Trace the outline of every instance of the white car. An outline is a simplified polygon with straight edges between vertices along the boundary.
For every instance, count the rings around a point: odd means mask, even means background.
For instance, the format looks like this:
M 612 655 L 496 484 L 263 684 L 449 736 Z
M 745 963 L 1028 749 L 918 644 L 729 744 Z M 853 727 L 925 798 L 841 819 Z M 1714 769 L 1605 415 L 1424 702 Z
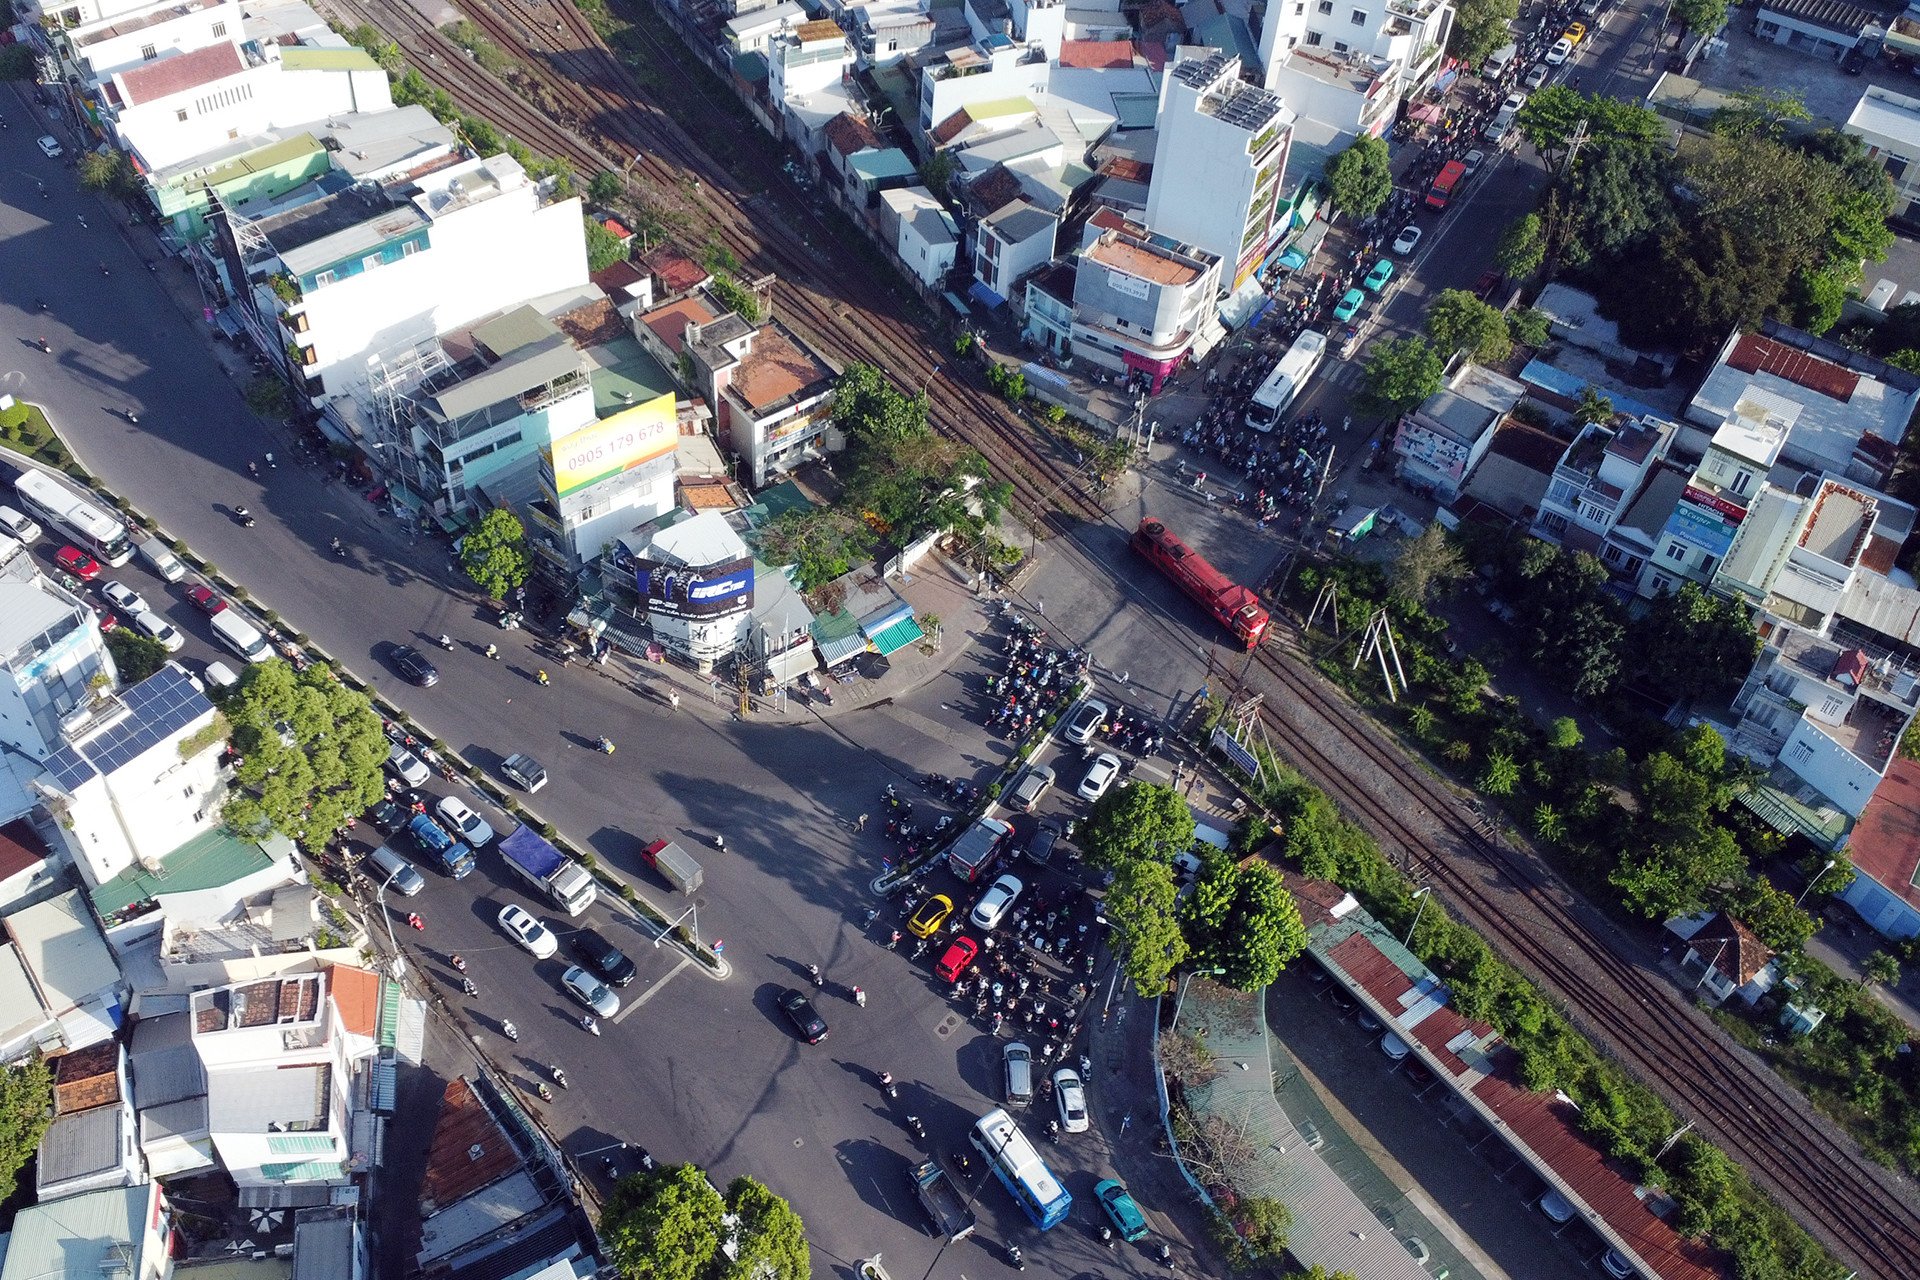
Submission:
M 1101 798 L 1111 786 L 1121 769 L 1121 761 L 1111 753 L 1103 752 L 1094 757 L 1083 780 L 1078 789 L 1078 793 L 1084 800 L 1095 801 Z
M 1558 39 L 1545 55 L 1544 60 L 1547 65 L 1556 66 L 1564 64 L 1570 56 L 1573 50 L 1573 45 L 1571 41 L 1563 37 Z
M 562 976 L 562 981 L 569 994 L 599 1017 L 610 1018 L 617 1014 L 621 1006 L 620 998 L 589 971 L 577 965 L 568 967 Z
M 64 153 L 60 143 L 51 135 L 43 135 L 37 139 L 37 144 L 45 156 L 50 159 L 61 157 Z
M 1615 1280 L 1636 1280 L 1636 1273 L 1632 1265 L 1613 1248 L 1608 1248 L 1602 1255 L 1600 1260 L 1602 1268 Z
M 1463 176 L 1470 177 L 1474 176 L 1485 161 L 1485 153 L 1477 148 L 1469 151 L 1461 158 L 1465 167 Z
M 502 908 L 498 916 L 498 923 L 514 940 L 537 959 L 550 958 L 556 954 L 558 945 L 555 935 L 539 920 L 517 904 L 510 904 Z
M 1516 116 L 1525 107 L 1527 100 L 1527 94 L 1516 91 L 1509 94 L 1503 101 L 1497 115 L 1510 119 Z
M 109 581 L 101 586 L 100 594 L 109 604 L 129 616 L 150 611 L 150 606 L 138 592 L 116 581 Z
M 1541 62 L 1533 65 L 1525 78 L 1524 83 L 1529 90 L 1535 90 L 1544 86 L 1551 73 L 1551 68 L 1547 63 Z
M 184 647 L 184 638 L 178 630 L 157 614 L 149 610 L 141 610 L 132 615 L 131 622 L 134 627 L 159 643 L 169 653 L 176 652 Z
M 1053 1074 L 1055 1097 L 1062 1129 L 1068 1133 L 1086 1132 L 1090 1125 L 1083 1084 L 1077 1071 L 1070 1068 L 1061 1068 Z
M 397 742 L 391 746 L 387 764 L 388 769 L 409 787 L 424 786 L 431 778 L 431 772 L 420 758 Z
M 998 927 L 1004 920 L 1023 889 L 1023 881 L 1009 874 L 1000 876 L 981 897 L 970 913 L 971 924 L 983 931 L 990 931 Z
M 1098 699 L 1088 698 L 1075 710 L 1069 719 L 1064 734 L 1068 741 L 1080 745 L 1088 744 L 1104 723 L 1109 711 L 1108 705 Z
M 1422 237 L 1423 232 L 1422 228 L 1416 225 L 1407 225 L 1393 242 L 1392 247 L 1393 252 L 1404 255 L 1412 253 Z
M 436 807 L 443 820 L 471 847 L 476 849 L 492 840 L 495 834 L 490 825 L 456 796 L 447 796 L 439 801 Z

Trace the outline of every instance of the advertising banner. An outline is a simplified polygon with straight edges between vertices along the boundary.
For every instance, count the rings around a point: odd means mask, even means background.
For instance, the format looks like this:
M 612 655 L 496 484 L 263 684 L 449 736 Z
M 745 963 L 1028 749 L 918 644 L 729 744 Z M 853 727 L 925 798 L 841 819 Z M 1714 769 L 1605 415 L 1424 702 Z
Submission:
M 555 441 L 551 446 L 553 478 L 557 496 L 563 497 L 595 483 L 621 473 L 677 448 L 679 435 L 673 393 L 665 394 L 620 412 Z
M 704 567 L 697 570 L 642 561 L 636 567 L 636 588 L 650 611 L 689 617 L 726 613 L 751 604 L 754 581 L 753 563 L 750 556 L 728 564 Z

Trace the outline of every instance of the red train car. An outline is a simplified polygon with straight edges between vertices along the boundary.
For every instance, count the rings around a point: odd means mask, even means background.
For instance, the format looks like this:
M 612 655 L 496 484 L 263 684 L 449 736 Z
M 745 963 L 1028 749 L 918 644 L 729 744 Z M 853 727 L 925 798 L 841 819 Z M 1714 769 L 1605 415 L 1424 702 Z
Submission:
M 1269 623 L 1269 617 L 1252 590 L 1231 581 L 1174 535 L 1160 520 L 1145 517 L 1130 541 L 1133 549 L 1149 561 L 1222 624 L 1248 650 L 1258 645 Z

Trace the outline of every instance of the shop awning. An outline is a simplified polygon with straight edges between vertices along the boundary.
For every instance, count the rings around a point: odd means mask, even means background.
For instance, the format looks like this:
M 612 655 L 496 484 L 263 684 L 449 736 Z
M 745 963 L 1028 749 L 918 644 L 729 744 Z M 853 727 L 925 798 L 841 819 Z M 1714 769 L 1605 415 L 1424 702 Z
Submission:
M 815 619 L 809 628 L 822 661 L 830 668 L 841 664 L 867 650 L 868 640 L 854 619 L 841 610 Z
M 1409 109 L 1408 115 L 1412 120 L 1422 123 L 1431 123 L 1440 120 L 1444 114 L 1442 105 L 1434 102 L 1428 102 L 1415 105 Z
M 969 287 L 968 297 L 991 310 L 1005 305 L 1006 300 L 983 282 L 977 280 Z
M 874 648 L 882 655 L 889 655 L 922 639 L 924 633 L 916 620 L 909 616 L 891 623 L 878 631 L 868 633 Z
M 767 664 L 768 673 L 777 684 L 789 684 L 801 678 L 808 672 L 815 669 L 817 663 L 813 645 L 802 645 L 768 655 Z
M 1278 264 L 1281 268 L 1292 271 L 1301 269 L 1307 264 L 1308 256 L 1297 245 L 1287 249 L 1278 260 Z

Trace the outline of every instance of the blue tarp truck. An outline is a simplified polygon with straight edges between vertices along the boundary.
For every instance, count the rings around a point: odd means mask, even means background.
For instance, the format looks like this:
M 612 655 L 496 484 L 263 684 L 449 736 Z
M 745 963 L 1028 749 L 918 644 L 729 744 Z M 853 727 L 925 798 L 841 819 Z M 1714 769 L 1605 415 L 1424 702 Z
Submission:
M 500 842 L 500 850 L 509 868 L 570 916 L 578 916 L 597 899 L 597 887 L 590 874 L 578 864 L 565 857 L 556 847 L 530 827 L 522 824 Z

